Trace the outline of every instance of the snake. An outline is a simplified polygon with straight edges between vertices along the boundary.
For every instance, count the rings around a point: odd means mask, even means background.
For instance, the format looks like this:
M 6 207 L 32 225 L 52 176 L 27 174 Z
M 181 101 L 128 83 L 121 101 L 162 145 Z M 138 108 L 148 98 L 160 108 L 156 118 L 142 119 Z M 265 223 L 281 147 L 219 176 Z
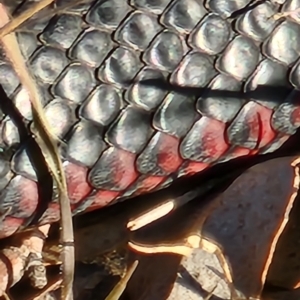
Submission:
M 87 0 L 70 6 L 72 0 L 57 0 L 53 4 L 30 19 L 16 30 L 16 36 L 25 61 L 38 86 L 47 120 L 60 143 L 59 150 L 65 171 L 69 198 L 73 215 L 99 209 L 130 198 L 166 188 L 180 178 L 188 178 L 219 164 L 243 157 L 247 158 L 272 153 L 281 147 L 295 135 L 300 125 L 300 15 L 294 12 L 298 4 L 296 0 L 268 0 L 264 1 L 236 0 Z M 5 238 L 31 225 L 56 222 L 60 218 L 57 188 L 49 175 L 40 150 L 32 138 L 32 114 L 30 100 L 16 73 L 2 51 L 0 55 L 0 82 L 1 86 L 0 119 L 0 238 Z M 37 1 L 33 0 L 6 1 L 12 15 L 16 16 Z

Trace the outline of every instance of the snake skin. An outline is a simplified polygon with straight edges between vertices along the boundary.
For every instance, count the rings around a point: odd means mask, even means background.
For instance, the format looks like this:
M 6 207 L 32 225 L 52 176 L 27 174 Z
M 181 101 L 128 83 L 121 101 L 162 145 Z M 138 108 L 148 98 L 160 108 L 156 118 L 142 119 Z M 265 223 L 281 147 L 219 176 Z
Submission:
M 60 148 L 67 176 L 70 200 L 74 214 L 102 207 L 119 200 L 165 187 L 177 178 L 197 173 L 215 164 L 243 156 L 268 153 L 278 149 L 300 126 L 300 107 L 297 89 L 300 85 L 300 14 L 292 14 L 289 18 L 275 19 L 275 13 L 290 11 L 300 6 L 299 0 L 250 1 L 246 0 L 175 0 L 88 0 L 55 15 L 48 12 L 18 29 L 17 37 L 23 54 L 39 86 L 45 107 L 45 112 L 55 134 L 64 142 Z M 11 235 L 33 218 L 41 200 L 37 172 L 32 157 L 38 156 L 38 149 L 32 152 L 28 134 L 32 115 L 28 97 L 10 64 L 3 55 L 0 61 L 0 81 L 7 96 L 12 100 L 25 128 L 25 136 L 5 104 L 1 104 L 0 139 L 0 205 L 2 213 L 0 228 L 0 238 Z M 38 223 L 54 222 L 60 218 L 56 193 Z M 70 4 L 71 0 L 56 0 L 54 9 Z M 18 2 L 22 4 L 16 8 L 16 14 L 35 1 Z

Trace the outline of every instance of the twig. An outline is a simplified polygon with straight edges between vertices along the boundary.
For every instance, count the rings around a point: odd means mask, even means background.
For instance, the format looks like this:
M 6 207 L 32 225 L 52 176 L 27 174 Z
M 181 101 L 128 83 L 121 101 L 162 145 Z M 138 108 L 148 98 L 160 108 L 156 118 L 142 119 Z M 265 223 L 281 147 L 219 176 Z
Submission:
M 20 50 L 15 34 L 12 33 L 1 38 L 1 42 L 6 54 L 19 77 L 22 84 L 27 90 L 30 96 L 32 106 L 33 122 L 35 136 L 44 156 L 48 166 L 57 184 L 59 195 L 60 206 L 61 228 L 62 257 L 63 267 L 63 275 L 62 298 L 65 300 L 69 300 L 73 299 L 72 290 L 72 286 L 74 275 L 74 243 L 72 217 L 68 196 L 66 180 L 61 159 L 60 158 L 57 143 L 57 138 L 52 134 L 50 126 L 45 116 L 39 93 L 35 83 L 28 71 Z M 1 3 L 0 8 L 0 25 L 4 25 L 9 22 L 9 18 L 5 8 Z

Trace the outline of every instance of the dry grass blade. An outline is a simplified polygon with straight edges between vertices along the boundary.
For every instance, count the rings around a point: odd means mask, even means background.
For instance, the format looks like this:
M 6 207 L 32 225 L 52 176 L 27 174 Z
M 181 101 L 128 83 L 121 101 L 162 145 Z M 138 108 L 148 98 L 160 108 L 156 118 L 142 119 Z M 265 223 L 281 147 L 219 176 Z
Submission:
M 280 12 L 273 15 L 273 17 L 275 20 L 279 20 L 279 19 L 288 17 L 299 14 L 300 12 L 300 8 L 290 11 L 282 12 Z
M 171 212 L 174 208 L 174 201 L 169 201 L 165 203 L 163 203 L 157 207 L 155 207 L 149 211 L 135 218 L 134 218 L 128 222 L 127 227 L 128 229 L 132 231 L 137 230 L 149 224 L 166 215 Z
M 29 10 L 24 11 L 21 15 L 16 18 L 15 18 L 2 27 L 0 31 L 0 38 L 1 38 L 10 33 L 13 32 L 21 25 L 29 19 L 38 12 L 45 8 L 47 6 L 51 4 L 54 0 L 43 0 L 39 2 L 38 2 L 28 9 Z
M 4 293 L 3 296 L 5 300 L 10 300 L 10 299 L 7 293 Z
M 73 299 L 72 292 L 72 286 L 74 275 L 74 244 L 73 231 L 72 216 L 68 197 L 66 179 L 61 160 L 59 155 L 56 138 L 52 134 L 51 129 L 45 116 L 38 91 L 35 83 L 28 71 L 19 47 L 15 34 L 12 33 L 1 38 L 1 42 L 7 57 L 11 62 L 22 84 L 26 89 L 30 96 L 32 107 L 34 130 L 37 141 L 44 155 L 48 166 L 57 184 L 59 193 L 61 221 L 61 242 L 64 246 L 62 250 L 63 272 L 63 276 L 62 299 Z M 0 25 L 3 26 L 9 22 L 9 17 L 4 6 L 1 4 L 0 9 L 1 21 Z
M 138 261 L 137 259 L 127 271 L 125 275 L 118 283 L 111 292 L 106 298 L 105 300 L 117 300 L 120 298 L 124 291 L 126 287 L 128 282 L 132 276 L 138 265 Z
M 215 286 L 209 293 L 205 298 L 204 300 L 210 300 L 213 296 L 213 294 L 217 286 Z
M 54 2 L 54 0 L 41 0 L 41 1 L 34 4 L 28 9 L 24 11 L 19 15 L 17 16 L 7 24 L 0 29 L 0 38 L 10 33 L 15 31 L 23 24 L 27 21 L 31 19 L 35 14 L 40 13 L 39 15 L 39 19 L 41 20 L 46 17 L 49 17 L 49 13 L 53 16 L 67 11 L 73 7 L 77 5 L 83 4 L 87 2 L 89 0 L 77 0 L 61 5 L 57 8 L 55 8 L 51 9 L 51 12 L 47 11 L 43 11 L 43 9 L 50 5 L 50 4 Z
M 164 217 L 173 211 L 174 211 L 185 204 L 191 201 L 204 190 L 200 187 L 190 191 L 186 193 L 181 196 L 170 199 L 163 201 L 157 205 L 152 206 L 151 208 L 143 211 L 139 214 L 132 216 L 127 224 L 127 228 L 131 231 L 137 230 L 150 224 L 159 219 Z
M 214 203 L 206 203 L 199 206 L 195 206 L 195 203 L 189 203 L 176 211 L 172 206 L 166 210 L 169 211 L 174 210 L 173 213 L 166 218 L 167 213 L 160 213 L 165 217 L 157 219 L 155 223 L 149 222 L 146 227 L 145 225 L 151 211 L 146 212 L 127 224 L 127 228 L 131 229 L 131 236 L 128 245 L 131 249 L 141 253 L 153 254 L 156 253 L 170 253 L 188 256 L 193 250 L 201 245 L 202 239 L 202 227 L 214 206 Z M 193 199 L 199 191 L 196 189 L 179 198 L 186 200 L 181 203 L 181 205 L 190 201 L 187 201 Z M 171 203 L 174 207 L 179 206 L 174 198 L 174 200 L 166 203 L 165 204 Z M 158 232 L 162 232 L 162 236 L 160 238 Z M 164 231 L 160 229 L 164 227 Z M 133 224 L 132 227 L 128 224 Z M 186 218 L 187 215 L 191 217 Z

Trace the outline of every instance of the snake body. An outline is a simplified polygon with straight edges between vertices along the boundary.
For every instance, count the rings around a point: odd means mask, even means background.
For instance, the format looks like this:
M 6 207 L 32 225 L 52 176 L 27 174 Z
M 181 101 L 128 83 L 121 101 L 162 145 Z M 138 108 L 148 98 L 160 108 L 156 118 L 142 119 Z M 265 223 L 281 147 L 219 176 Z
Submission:
M 270 153 L 282 146 L 297 130 L 300 124 L 299 80 L 300 66 L 300 21 L 297 13 L 285 18 L 278 18 L 296 7 L 296 0 L 251 1 L 247 0 L 209 0 L 205 1 L 189 0 L 88 0 L 72 7 L 68 0 L 57 0 L 47 11 L 43 11 L 18 29 L 16 34 L 23 55 L 42 94 L 46 116 L 57 138 L 63 141 L 60 150 L 67 179 L 69 197 L 74 214 L 100 208 L 123 199 L 166 187 L 176 179 L 199 173 L 214 165 L 240 157 Z M 32 220 L 40 224 L 57 221 L 60 217 L 56 191 L 46 203 L 40 187 L 47 186 L 47 178 L 39 162 L 40 153 L 29 138 L 32 115 L 29 99 L 9 61 L 2 55 L 0 61 L 0 82 L 6 95 L 13 103 L 12 108 L 2 96 L 0 116 L 0 209 L 5 213 L 0 223 L 0 238 L 7 237 Z M 9 1 L 13 13 L 17 15 L 34 1 Z M 43 213 L 35 219 L 39 204 L 44 201 L 45 205 Z

